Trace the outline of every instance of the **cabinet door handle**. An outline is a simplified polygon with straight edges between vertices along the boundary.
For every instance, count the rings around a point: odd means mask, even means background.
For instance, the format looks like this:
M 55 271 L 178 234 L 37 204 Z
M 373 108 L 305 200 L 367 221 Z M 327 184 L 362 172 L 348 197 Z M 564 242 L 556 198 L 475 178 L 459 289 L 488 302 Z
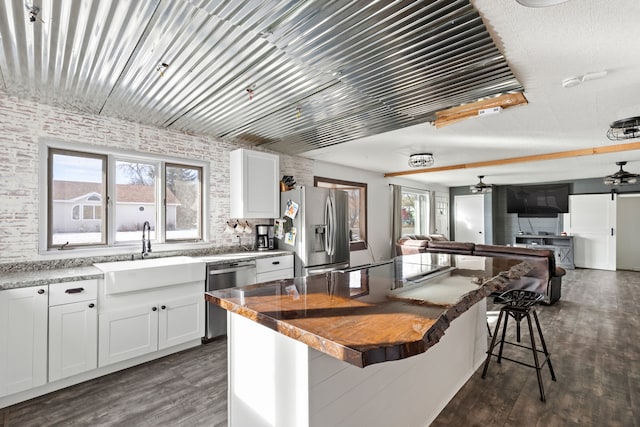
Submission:
M 152 306 L 152 311 L 157 311 L 158 308 L 155 306 L 153 308 Z
M 45 293 L 45 290 L 44 289 L 40 289 L 36 292 L 41 295 Z
M 66 288 L 65 293 L 69 294 L 80 293 L 84 291 L 84 288 L 80 287 L 81 288 L 73 288 L 67 289 Z
M 273 261 L 272 263 L 273 265 L 277 265 L 280 264 L 280 261 Z
M 90 308 L 94 308 L 95 306 L 95 304 L 93 303 L 91 303 L 87 306 Z
M 162 310 L 165 310 L 166 308 L 165 304 L 164 306 L 163 304 L 161 307 Z

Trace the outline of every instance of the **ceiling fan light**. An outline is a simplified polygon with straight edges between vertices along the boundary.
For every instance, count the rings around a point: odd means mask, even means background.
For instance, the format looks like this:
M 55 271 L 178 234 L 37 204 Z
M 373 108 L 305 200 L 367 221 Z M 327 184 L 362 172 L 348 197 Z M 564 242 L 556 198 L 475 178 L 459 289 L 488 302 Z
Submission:
M 620 186 L 627 185 L 631 185 L 637 183 L 637 180 L 640 175 L 631 173 L 623 170 L 623 166 L 627 163 L 626 161 L 616 162 L 616 164 L 621 168 L 616 173 L 604 177 L 603 182 L 605 185 Z
M 483 182 L 482 179 L 485 177 L 482 175 L 483 176 L 478 176 L 479 180 L 480 181 L 476 184 L 469 187 L 469 191 L 472 193 L 488 193 L 492 191 L 492 186 Z
M 434 158 L 432 153 L 418 153 L 410 155 L 408 163 L 409 166 L 415 168 L 424 168 L 432 166 L 434 163 Z

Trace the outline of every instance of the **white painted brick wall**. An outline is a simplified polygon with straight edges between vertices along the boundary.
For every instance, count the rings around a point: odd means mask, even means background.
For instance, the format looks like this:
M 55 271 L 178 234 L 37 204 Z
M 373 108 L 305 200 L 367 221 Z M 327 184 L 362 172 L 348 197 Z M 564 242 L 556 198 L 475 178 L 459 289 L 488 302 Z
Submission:
M 39 143 L 42 138 L 145 153 L 150 153 L 210 162 L 210 192 L 209 211 L 211 246 L 217 249 L 236 246 L 234 235 L 222 234 L 225 221 L 229 219 L 229 152 L 237 148 L 261 149 L 237 142 L 224 142 L 208 136 L 195 135 L 138 124 L 112 118 L 76 113 L 45 105 L 10 97 L 0 89 L 0 263 L 38 260 L 39 198 L 38 178 L 39 168 Z M 280 154 L 281 175 L 294 175 L 300 184 L 313 185 L 313 160 Z M 255 224 L 263 221 L 249 221 Z M 242 243 L 249 243 L 245 237 Z

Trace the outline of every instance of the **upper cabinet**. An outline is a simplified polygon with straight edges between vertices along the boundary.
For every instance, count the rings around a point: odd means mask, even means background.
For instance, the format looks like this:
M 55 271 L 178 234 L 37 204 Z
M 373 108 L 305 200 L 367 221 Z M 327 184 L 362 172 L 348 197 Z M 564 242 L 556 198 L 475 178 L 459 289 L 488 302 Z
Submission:
M 235 218 L 280 218 L 279 163 L 279 155 L 242 149 L 238 149 L 230 152 L 230 217 Z

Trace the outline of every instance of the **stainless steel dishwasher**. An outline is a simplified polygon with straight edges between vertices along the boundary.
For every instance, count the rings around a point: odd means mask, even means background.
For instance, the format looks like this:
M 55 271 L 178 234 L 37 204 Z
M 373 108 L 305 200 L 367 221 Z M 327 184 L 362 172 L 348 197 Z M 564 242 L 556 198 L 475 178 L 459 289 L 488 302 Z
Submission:
M 254 260 L 251 261 L 242 261 L 223 263 L 207 264 L 207 272 L 206 291 L 212 291 L 256 283 L 256 264 Z M 227 320 L 226 310 L 207 302 L 206 307 L 206 334 L 203 341 L 207 342 L 216 337 L 227 335 Z

